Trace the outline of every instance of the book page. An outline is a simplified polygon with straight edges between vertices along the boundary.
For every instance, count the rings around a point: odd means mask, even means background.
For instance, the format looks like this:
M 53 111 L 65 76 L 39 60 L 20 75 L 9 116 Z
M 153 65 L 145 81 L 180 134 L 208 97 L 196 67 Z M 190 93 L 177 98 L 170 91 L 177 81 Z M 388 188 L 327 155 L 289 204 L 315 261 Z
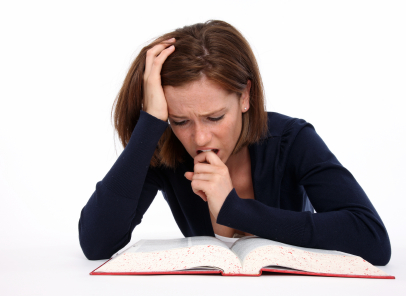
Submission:
M 155 272 L 193 270 L 221 270 L 226 274 L 239 274 L 242 267 L 240 259 L 223 242 L 216 238 L 209 236 L 198 236 L 176 239 L 166 239 L 140 240 L 122 253 L 113 258 L 97 269 L 97 272 Z
M 355 275 L 362 276 L 389 276 L 385 273 L 360 257 L 346 253 L 333 250 L 314 249 L 295 246 L 257 237 L 244 237 L 235 242 L 231 248 L 241 259 L 243 263 L 243 273 L 248 274 L 259 274 L 262 268 L 272 268 L 276 265 L 285 270 L 299 270 L 305 272 L 311 272 L 321 274 L 329 274 L 353 276 Z
M 185 248 L 193 246 L 202 245 L 211 245 L 220 246 L 229 249 L 225 243 L 216 238 L 209 236 L 198 236 L 194 237 L 190 237 L 175 239 L 165 239 L 145 240 L 141 240 L 136 243 L 125 251 L 126 253 L 147 252 L 156 252 L 163 251 L 180 248 Z
M 231 249 L 240 259 L 243 263 L 245 258 L 250 252 L 259 247 L 266 246 L 277 246 L 288 247 L 298 249 L 304 251 L 317 253 L 322 254 L 335 255 L 339 255 L 354 256 L 354 255 L 338 251 L 307 248 L 300 247 L 282 243 L 264 238 L 246 236 L 248 237 L 243 237 L 236 241 L 231 247 Z

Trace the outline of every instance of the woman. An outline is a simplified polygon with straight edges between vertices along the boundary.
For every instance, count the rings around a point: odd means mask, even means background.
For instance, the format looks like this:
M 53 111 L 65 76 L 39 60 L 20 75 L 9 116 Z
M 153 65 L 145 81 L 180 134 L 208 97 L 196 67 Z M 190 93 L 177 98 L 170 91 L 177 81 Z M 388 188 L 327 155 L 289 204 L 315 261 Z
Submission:
M 391 254 L 389 238 L 383 223 L 365 193 L 349 171 L 343 167 L 316 132 L 313 126 L 304 120 L 265 110 L 262 84 L 256 60 L 248 43 L 234 27 L 222 21 L 209 21 L 178 29 L 162 36 L 141 50 L 131 67 L 117 98 L 115 114 L 115 126 L 125 149 L 102 181 L 98 182 L 95 191 L 81 212 L 79 227 L 80 244 L 86 257 L 91 260 L 108 259 L 130 241 L 132 232 L 152 202 L 158 190 L 162 191 L 180 229 L 185 236 L 215 236 L 228 243 L 244 235 L 253 235 L 303 247 L 337 250 L 357 255 L 376 265 L 388 264 Z

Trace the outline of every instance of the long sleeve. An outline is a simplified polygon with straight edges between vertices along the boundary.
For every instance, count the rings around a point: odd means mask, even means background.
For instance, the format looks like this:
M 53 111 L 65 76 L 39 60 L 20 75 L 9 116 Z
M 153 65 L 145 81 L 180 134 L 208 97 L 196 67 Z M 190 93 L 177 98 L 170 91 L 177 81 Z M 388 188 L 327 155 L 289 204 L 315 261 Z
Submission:
M 270 207 L 256 200 L 239 198 L 234 188 L 227 197 L 218 215 L 217 223 L 231 227 L 266 238 L 289 244 L 311 248 L 336 250 L 360 256 L 371 263 L 377 265 L 385 265 L 389 262 L 391 255 L 391 248 L 388 234 L 382 221 L 364 191 L 349 171 L 343 167 L 316 132 L 312 124 L 304 123 L 298 132 L 290 148 L 285 169 L 289 171 L 299 185 L 303 186 L 309 199 L 317 213 L 312 213 L 308 211 L 299 212 Z
M 96 189 L 82 210 L 78 224 L 80 245 L 86 257 L 91 260 L 109 259 L 116 252 L 125 246 L 131 239 L 132 232 L 136 225 L 140 224 L 143 216 L 155 197 L 158 190 L 163 188 L 163 179 L 161 173 L 158 169 L 148 167 L 159 139 L 169 124 L 141 110 L 140 117 L 133 131 L 129 142 L 112 167 L 102 180 L 96 183 Z

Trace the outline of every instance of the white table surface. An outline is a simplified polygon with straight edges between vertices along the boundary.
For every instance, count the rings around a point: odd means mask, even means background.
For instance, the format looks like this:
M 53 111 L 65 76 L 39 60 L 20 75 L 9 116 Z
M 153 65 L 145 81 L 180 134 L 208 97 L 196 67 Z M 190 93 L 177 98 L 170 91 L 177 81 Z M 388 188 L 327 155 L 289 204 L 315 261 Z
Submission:
M 107 260 L 90 261 L 86 259 L 79 246 L 79 241 L 73 237 L 59 237 L 51 243 L 47 240 L 43 240 L 43 247 L 39 241 L 28 242 L 11 249 L 2 249 L 1 287 L 2 295 L 119 295 L 256 295 L 272 295 L 335 295 L 405 295 L 406 291 L 405 271 L 406 259 L 403 246 L 393 247 L 391 262 L 386 266 L 379 267 L 387 273 L 395 276 L 396 280 L 381 279 L 347 278 L 294 275 L 274 275 L 268 274 L 257 277 L 230 277 L 218 275 L 179 275 L 97 276 L 88 274 Z M 132 239 L 131 244 L 143 238 L 175 238 L 170 233 L 156 233 L 152 235 L 142 235 Z

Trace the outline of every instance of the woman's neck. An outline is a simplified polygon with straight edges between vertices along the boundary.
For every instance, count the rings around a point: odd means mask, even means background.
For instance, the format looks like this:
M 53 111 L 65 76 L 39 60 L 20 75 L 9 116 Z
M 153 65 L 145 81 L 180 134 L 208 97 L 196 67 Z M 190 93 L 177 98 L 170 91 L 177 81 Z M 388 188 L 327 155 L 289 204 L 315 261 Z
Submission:
M 226 165 L 228 168 L 230 176 L 232 179 L 238 177 L 242 171 L 246 171 L 244 169 L 246 165 L 250 160 L 250 156 L 249 152 L 248 147 L 244 147 L 241 151 L 234 155 L 230 156 L 226 163 Z

